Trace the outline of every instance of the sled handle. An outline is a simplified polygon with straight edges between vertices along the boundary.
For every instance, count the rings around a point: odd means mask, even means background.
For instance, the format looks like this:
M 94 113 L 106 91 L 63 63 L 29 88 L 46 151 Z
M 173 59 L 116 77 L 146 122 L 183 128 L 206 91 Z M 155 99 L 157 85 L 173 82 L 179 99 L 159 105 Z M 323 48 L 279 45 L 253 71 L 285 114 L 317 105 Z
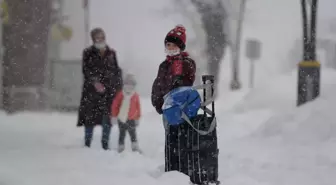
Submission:
M 214 79 L 214 75 L 203 75 L 202 78 L 203 83 L 208 80 L 212 81 L 213 83 Z
M 214 93 L 214 75 L 204 75 L 203 74 L 202 79 L 204 85 L 207 84 L 207 81 L 210 81 L 211 85 L 212 83 L 211 90 L 211 96 L 213 99 Z M 211 116 L 214 117 L 215 117 L 215 106 L 214 99 L 211 104 L 212 104 L 212 112 Z M 203 92 L 203 99 L 205 103 L 206 101 L 206 95 L 207 95 L 206 93 L 207 89 L 204 89 Z M 206 111 L 204 111 L 204 115 L 205 117 L 206 115 Z M 206 106 L 204 106 L 204 110 L 206 109 Z

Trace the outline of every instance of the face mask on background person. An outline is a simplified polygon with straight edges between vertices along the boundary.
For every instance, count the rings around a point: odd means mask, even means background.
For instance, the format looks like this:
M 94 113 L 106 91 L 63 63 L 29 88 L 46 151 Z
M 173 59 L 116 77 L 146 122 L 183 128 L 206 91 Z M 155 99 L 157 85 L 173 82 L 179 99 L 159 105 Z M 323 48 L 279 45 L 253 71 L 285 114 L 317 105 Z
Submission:
M 101 42 L 99 43 L 95 43 L 94 46 L 98 49 L 102 49 L 106 47 L 106 43 L 105 42 Z
M 132 93 L 134 90 L 134 86 L 129 84 L 125 84 L 123 88 L 124 92 L 128 94 Z

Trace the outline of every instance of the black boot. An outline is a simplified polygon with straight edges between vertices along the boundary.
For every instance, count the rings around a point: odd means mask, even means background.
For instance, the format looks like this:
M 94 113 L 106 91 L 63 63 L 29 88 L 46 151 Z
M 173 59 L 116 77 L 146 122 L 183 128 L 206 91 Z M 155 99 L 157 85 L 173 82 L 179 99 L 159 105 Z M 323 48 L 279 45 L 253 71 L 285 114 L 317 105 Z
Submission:
M 108 142 L 102 142 L 102 148 L 105 150 L 110 150 L 109 145 L 108 147 Z
M 89 148 L 90 148 L 91 144 L 91 140 L 85 140 L 85 146 Z
M 85 126 L 85 137 L 84 135 L 85 147 L 86 147 L 90 148 L 93 134 L 93 126 Z

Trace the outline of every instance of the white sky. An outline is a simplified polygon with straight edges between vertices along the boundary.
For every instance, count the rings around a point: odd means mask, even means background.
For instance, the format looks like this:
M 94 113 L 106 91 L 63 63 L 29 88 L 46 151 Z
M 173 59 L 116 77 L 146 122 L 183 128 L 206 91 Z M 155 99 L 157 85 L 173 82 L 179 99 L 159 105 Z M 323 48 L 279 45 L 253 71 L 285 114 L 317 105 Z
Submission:
M 320 17 L 321 15 L 321 18 L 328 17 L 335 17 L 336 19 L 336 14 L 335 10 L 336 4 L 336 0 L 320 0 L 319 3 L 319 11 L 318 13 Z

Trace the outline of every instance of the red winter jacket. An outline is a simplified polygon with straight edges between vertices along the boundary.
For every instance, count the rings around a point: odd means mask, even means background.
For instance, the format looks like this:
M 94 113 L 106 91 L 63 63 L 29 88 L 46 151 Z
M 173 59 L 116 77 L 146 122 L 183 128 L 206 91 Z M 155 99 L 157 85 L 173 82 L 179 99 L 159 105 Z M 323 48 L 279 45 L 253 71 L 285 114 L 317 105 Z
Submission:
M 139 120 L 139 119 L 141 115 L 140 99 L 138 93 L 135 92 L 132 96 L 130 100 L 130 105 L 128 115 L 128 120 Z M 111 108 L 111 113 L 112 117 L 118 117 L 120 110 L 122 103 L 123 105 L 124 94 L 122 90 L 118 91 L 113 101 Z
M 164 101 L 163 98 L 168 92 L 175 88 L 182 86 L 192 86 L 195 80 L 196 65 L 194 61 L 189 56 L 187 52 L 182 52 L 180 55 L 172 56 L 173 57 L 167 56 L 166 60 L 160 64 L 156 79 L 155 79 L 152 87 L 152 91 L 151 96 L 152 104 L 155 108 L 158 113 L 162 115 L 162 106 Z

